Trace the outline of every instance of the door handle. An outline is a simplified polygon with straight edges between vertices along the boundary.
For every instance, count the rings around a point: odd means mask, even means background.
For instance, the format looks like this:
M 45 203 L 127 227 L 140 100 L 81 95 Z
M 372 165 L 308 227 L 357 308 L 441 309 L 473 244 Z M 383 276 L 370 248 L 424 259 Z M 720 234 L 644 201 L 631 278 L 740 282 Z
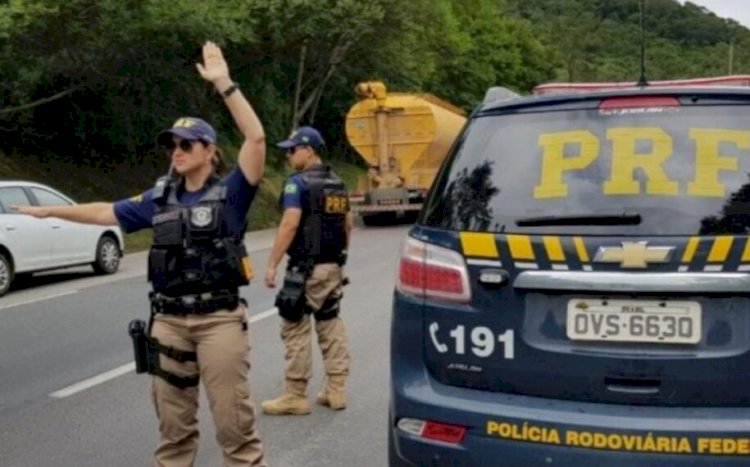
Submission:
M 5 226 L 6 230 L 10 231 L 14 231 L 16 228 L 15 226 L 11 224 L 8 224 Z
M 59 229 L 62 227 L 59 225 L 54 224 L 53 226 L 52 224 L 52 229 Z

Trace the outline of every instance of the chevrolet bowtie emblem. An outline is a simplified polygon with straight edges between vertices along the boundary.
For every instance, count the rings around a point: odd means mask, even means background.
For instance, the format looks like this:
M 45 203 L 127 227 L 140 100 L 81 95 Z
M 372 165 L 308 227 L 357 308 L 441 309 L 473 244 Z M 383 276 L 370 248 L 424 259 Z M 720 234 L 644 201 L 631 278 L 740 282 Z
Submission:
M 664 263 L 668 262 L 675 248 L 673 247 L 649 247 L 646 241 L 641 241 L 637 242 L 622 242 L 622 247 L 599 247 L 593 262 L 619 263 L 622 268 L 646 268 L 649 263 Z

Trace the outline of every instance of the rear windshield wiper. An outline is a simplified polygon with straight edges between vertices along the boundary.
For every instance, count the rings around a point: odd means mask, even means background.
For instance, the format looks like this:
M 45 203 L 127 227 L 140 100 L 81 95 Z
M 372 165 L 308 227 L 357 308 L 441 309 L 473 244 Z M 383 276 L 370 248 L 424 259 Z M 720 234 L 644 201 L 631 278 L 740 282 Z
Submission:
M 571 215 L 549 216 L 532 217 L 519 219 L 514 222 L 518 226 L 575 226 L 598 225 L 637 225 L 641 223 L 641 218 L 640 214 L 629 214 L 623 213 L 621 214 L 589 215 Z

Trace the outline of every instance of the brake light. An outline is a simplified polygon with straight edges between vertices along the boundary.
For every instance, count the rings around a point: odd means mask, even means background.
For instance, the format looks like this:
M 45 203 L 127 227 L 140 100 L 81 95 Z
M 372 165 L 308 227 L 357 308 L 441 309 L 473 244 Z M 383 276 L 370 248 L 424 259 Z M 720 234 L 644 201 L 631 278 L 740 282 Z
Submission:
M 400 430 L 422 438 L 439 441 L 447 443 L 456 444 L 460 443 L 463 439 L 467 430 L 465 427 L 429 421 L 405 418 L 400 420 L 397 425 Z
M 598 107 L 602 109 L 637 108 L 650 108 L 675 107 L 679 107 L 680 103 L 678 99 L 674 97 L 664 96 L 628 96 L 626 97 L 615 97 L 602 100 Z
M 464 258 L 458 253 L 452 250 L 423 242 L 408 237 L 404 244 L 398 266 L 396 286 L 400 292 L 411 295 L 460 302 L 469 302 L 471 297 L 467 271 Z

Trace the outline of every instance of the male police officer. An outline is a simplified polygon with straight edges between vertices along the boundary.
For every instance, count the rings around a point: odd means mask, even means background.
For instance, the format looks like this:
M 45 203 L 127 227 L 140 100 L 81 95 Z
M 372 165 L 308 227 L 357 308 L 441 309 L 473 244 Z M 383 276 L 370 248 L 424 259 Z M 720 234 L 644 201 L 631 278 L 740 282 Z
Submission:
M 285 149 L 289 164 L 298 172 L 286 181 L 280 203 L 283 209 L 283 215 L 269 260 L 265 280 L 267 287 L 275 287 L 277 267 L 286 252 L 290 256 L 283 287 L 277 297 L 276 303 L 282 318 L 281 337 L 285 345 L 285 387 L 283 393 L 275 399 L 262 402 L 262 410 L 268 414 L 281 415 L 286 414 L 303 415 L 311 413 L 306 393 L 308 382 L 312 375 L 311 332 L 311 314 L 315 321 L 315 326 L 326 372 L 326 384 L 317 397 L 317 403 L 335 410 L 346 408 L 345 381 L 349 371 L 349 354 L 344 324 L 338 315 L 343 283 L 342 267 L 346 258 L 346 249 L 350 243 L 353 217 L 349 209 L 347 191 L 341 179 L 327 166 L 321 163 L 320 154 L 326 146 L 320 133 L 312 127 L 301 127 L 288 139 L 276 145 L 280 148 Z

